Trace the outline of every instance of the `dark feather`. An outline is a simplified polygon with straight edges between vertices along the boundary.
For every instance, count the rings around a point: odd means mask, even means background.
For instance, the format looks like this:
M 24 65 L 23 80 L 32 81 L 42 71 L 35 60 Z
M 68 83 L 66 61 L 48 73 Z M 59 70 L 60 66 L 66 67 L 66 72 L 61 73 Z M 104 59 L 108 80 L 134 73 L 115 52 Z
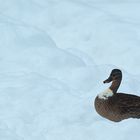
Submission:
M 123 115 L 128 115 L 130 117 L 136 118 L 140 118 L 140 97 L 135 95 L 120 93 L 116 93 L 112 98 L 111 100 L 114 102 L 115 102 L 115 106 L 116 106 L 119 111 L 120 109 L 120 114 Z

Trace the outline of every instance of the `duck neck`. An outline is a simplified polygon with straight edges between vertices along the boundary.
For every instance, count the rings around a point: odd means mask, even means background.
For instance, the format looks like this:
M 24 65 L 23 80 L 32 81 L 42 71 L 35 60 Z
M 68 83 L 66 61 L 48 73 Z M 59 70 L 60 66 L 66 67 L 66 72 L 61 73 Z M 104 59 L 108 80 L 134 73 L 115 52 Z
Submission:
M 119 80 L 114 80 L 109 88 L 114 92 L 112 93 L 116 93 L 121 83 L 121 80 L 123 79 L 117 79 Z

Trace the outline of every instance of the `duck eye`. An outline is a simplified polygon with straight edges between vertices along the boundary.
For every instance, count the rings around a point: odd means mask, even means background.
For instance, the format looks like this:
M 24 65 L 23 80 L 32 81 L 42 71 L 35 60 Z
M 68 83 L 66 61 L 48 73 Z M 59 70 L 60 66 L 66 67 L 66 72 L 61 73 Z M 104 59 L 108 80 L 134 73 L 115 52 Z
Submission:
M 112 74 L 112 77 L 116 76 L 114 75 L 116 74 Z

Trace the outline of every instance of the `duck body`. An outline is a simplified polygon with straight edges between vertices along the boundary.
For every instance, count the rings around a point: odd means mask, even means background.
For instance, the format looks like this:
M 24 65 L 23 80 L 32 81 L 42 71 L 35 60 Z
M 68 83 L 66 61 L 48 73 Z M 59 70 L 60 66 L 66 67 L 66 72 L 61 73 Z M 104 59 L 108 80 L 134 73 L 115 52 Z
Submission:
M 97 96 L 95 100 L 95 108 L 98 113 L 99 114 L 103 117 L 104 117 L 112 121 L 117 122 L 118 122 L 125 119 L 132 118 L 140 118 L 140 97 L 135 95 L 128 94 L 122 93 L 117 93 L 112 96 L 113 97 L 108 97 L 108 99 L 101 99 L 101 98 Z
M 107 82 L 113 81 L 111 86 L 106 90 L 100 94 L 95 98 L 94 105 L 97 112 L 97 113 L 103 117 L 115 122 L 117 122 L 121 121 L 125 119 L 132 118 L 140 118 L 140 97 L 135 95 L 123 93 L 118 93 L 116 92 L 121 82 L 121 77 L 123 76 L 120 76 L 121 74 L 120 70 L 116 69 L 115 68 L 116 73 L 117 73 L 114 82 L 112 77 L 111 79 L 111 75 L 107 80 L 103 81 L 109 83 Z M 116 78 L 117 77 L 119 78 Z

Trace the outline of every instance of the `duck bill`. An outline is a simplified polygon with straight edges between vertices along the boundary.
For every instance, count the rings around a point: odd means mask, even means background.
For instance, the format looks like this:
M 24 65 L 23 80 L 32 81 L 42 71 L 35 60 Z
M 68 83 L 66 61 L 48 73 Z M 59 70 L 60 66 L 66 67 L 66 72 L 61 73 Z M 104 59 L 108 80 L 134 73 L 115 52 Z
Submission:
M 112 79 L 110 76 L 109 78 L 102 82 L 105 83 L 109 83 L 113 80 Z

